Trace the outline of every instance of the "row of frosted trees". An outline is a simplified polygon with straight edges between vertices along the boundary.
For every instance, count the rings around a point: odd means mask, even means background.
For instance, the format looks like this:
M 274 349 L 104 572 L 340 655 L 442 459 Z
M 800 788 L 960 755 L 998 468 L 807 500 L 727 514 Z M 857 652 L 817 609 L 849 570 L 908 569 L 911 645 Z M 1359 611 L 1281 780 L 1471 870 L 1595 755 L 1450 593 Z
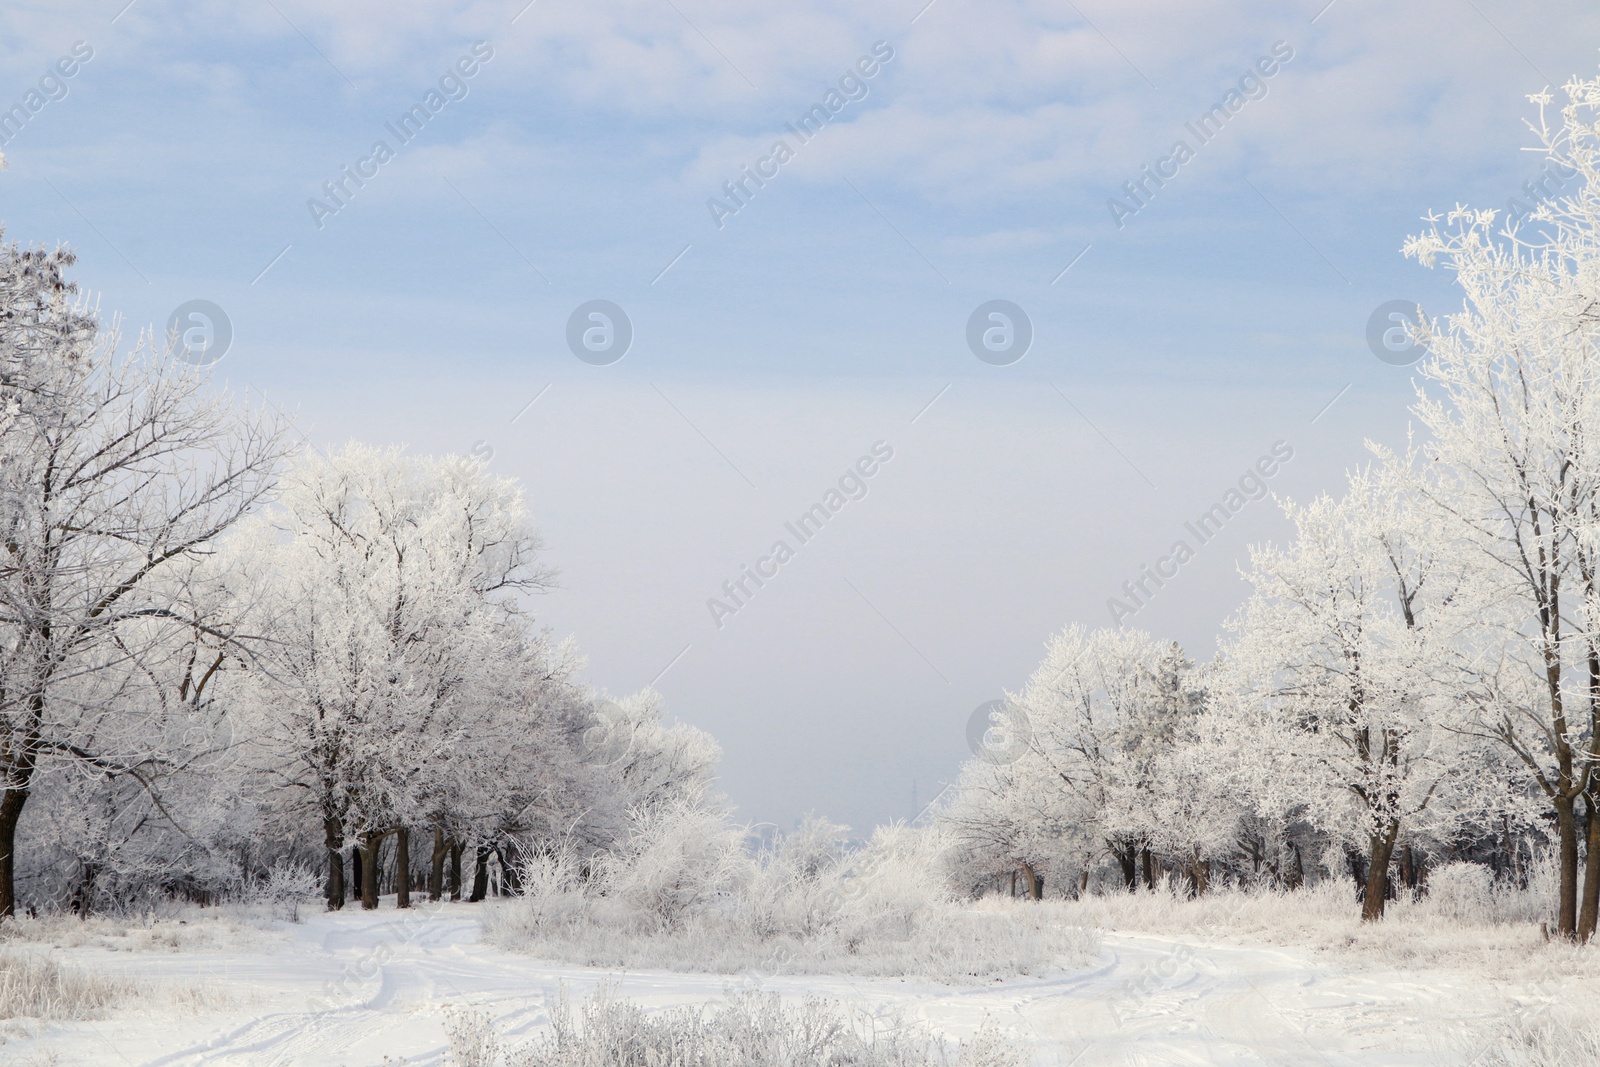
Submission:
M 474 462 L 351 445 L 330 456 L 293 444 L 282 420 L 227 395 L 155 337 L 124 348 L 115 325 L 104 328 L 66 277 L 70 252 L 0 247 L 0 907 L 69 905 L 79 910 L 177 892 L 205 898 L 249 888 L 275 870 L 318 867 L 330 907 L 342 907 L 355 883 L 364 907 L 376 906 L 380 849 L 394 857 L 398 902 L 408 904 L 414 867 L 425 867 L 431 895 L 460 886 L 464 850 L 480 888 L 491 860 L 512 879 L 524 853 L 558 839 L 602 849 L 653 807 L 702 799 L 718 752 L 703 733 L 662 724 L 653 693 L 613 702 L 577 683 L 578 658 L 533 624 L 528 598 L 551 584 L 518 488 Z
M 1344 496 L 1281 504 L 1294 529 L 1288 543 L 1255 548 L 1246 566 L 1250 598 L 1228 625 L 1215 660 L 1196 670 L 1176 649 L 1136 632 L 1071 629 L 1052 640 L 1044 663 L 999 717 L 986 749 L 965 768 L 946 820 L 962 842 L 969 875 L 1021 867 L 1030 880 L 1047 870 L 1062 889 L 1087 887 L 1091 872 L 1113 867 L 1128 887 L 1151 880 L 1152 856 L 1201 893 L 1217 868 L 1294 885 L 1310 869 L 1350 868 L 1360 884 L 1364 918 L 1380 918 L 1396 877 L 1414 885 L 1424 859 L 1478 850 L 1514 870 L 1547 842 L 1560 873 L 1555 925 L 1563 936 L 1589 939 L 1600 911 L 1600 245 L 1600 81 L 1573 81 L 1558 119 L 1543 95 L 1534 129 L 1547 156 L 1583 176 L 1577 190 L 1518 220 L 1458 207 L 1405 245 L 1408 256 L 1451 270 L 1465 295 L 1461 311 L 1413 331 L 1428 353 L 1420 366 L 1410 444 L 1399 453 L 1374 446 L 1371 466 L 1351 477 Z

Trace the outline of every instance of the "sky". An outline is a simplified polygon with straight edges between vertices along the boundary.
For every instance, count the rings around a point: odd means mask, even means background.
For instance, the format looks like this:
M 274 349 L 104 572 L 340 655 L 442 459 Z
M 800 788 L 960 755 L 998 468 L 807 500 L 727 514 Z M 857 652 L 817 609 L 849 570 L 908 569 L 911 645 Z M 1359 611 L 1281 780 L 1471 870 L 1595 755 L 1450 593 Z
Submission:
M 230 388 L 282 408 L 317 447 L 360 441 L 476 455 L 523 485 L 560 586 L 532 605 L 544 626 L 582 647 L 589 682 L 619 696 L 653 684 L 672 718 L 709 730 L 724 747 L 721 784 L 744 820 L 787 828 L 812 811 L 856 828 L 915 816 L 958 771 L 974 708 L 1022 687 L 1052 634 L 1071 624 L 1138 626 L 1206 660 L 1244 596 L 1248 547 L 1286 533 L 1273 499 L 1335 493 L 1375 442 L 1404 441 L 1415 370 L 1379 341 L 1391 301 L 1445 315 L 1461 303 L 1448 278 L 1400 254 L 1427 214 L 1461 204 L 1502 209 L 1543 179 L 1528 95 L 1596 71 L 1600 10 L 1578 3 L 1130 0 L 750 4 L 710 0 L 7 2 L 0 10 L 0 222 L 9 241 L 75 248 L 78 280 L 126 343 L 172 322 Z M 1187 535 L 1195 555 L 1137 602 L 1125 591 Z M 1243 483 L 1245 501 L 1202 546 L 1184 530 Z M 790 529 L 819 503 L 828 519 Z

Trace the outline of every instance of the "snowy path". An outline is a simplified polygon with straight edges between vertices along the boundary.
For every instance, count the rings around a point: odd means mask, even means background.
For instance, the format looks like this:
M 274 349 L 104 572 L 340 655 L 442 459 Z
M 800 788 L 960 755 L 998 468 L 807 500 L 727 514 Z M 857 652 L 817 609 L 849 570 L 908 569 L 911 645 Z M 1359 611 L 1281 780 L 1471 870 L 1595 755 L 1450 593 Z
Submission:
M 614 974 L 605 970 L 543 963 L 480 945 L 474 907 L 448 904 L 436 911 L 319 914 L 248 950 L 199 950 L 159 955 L 82 948 L 58 953 L 65 963 L 201 986 L 228 999 L 232 1007 L 202 1015 L 126 1011 L 113 1020 L 53 1026 L 31 1039 L 0 1045 L 0 1062 L 186 1067 L 379 1067 L 387 1056 L 418 1067 L 440 1064 L 444 1046 L 439 1008 L 464 1003 L 490 1012 L 511 1038 L 537 1030 L 563 983 L 575 999 L 610 977 L 623 995 L 655 1007 L 715 1000 L 727 993 L 730 977 L 655 971 Z M 1486 989 L 1398 972 L 1355 973 L 1301 951 L 1199 944 L 1152 936 L 1108 935 L 1099 961 L 1086 971 L 1048 979 L 1020 979 L 976 987 L 948 987 L 920 981 L 819 976 L 769 978 L 763 986 L 786 994 L 821 993 L 869 1010 L 900 1008 L 959 1038 L 991 1018 L 1030 1050 L 1035 1065 L 1103 1065 L 1429 1065 L 1453 1062 L 1448 1049 L 1430 1047 L 1429 1037 L 1447 1020 L 1469 1020 L 1501 1002 Z

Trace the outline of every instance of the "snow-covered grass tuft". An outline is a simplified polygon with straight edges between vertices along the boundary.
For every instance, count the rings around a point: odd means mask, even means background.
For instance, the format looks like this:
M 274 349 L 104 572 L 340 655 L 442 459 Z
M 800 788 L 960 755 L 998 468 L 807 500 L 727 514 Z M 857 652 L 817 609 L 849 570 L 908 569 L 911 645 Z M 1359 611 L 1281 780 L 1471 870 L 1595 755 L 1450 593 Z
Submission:
M 1566 1004 L 1536 1011 L 1516 1010 L 1488 1023 L 1451 1034 L 1441 1045 L 1443 1050 L 1440 1060 L 1480 1067 L 1549 1067 L 1555 1065 L 1600 1063 L 1600 1033 L 1594 1026 L 1591 1013 L 1578 1005 Z
M 719 821 L 690 818 L 666 826 L 653 825 L 635 843 L 588 872 L 571 854 L 559 852 L 530 862 L 523 877 L 524 895 L 486 913 L 485 939 L 508 950 L 588 965 L 659 968 L 761 976 L 820 973 L 921 977 L 958 983 L 1083 965 L 1098 952 L 1098 936 L 1070 918 L 1061 906 L 1005 901 L 957 901 L 946 890 L 937 837 L 899 826 L 879 830 L 867 848 L 848 854 L 838 844 L 838 828 L 813 822 L 755 861 Z
M 712 1009 L 685 1007 L 650 1013 L 603 988 L 595 993 L 576 1016 L 564 994 L 551 1013 L 551 1031 L 504 1053 L 504 1067 L 844 1067 L 1018 1067 L 1022 1054 L 989 1029 L 952 1048 L 924 1027 L 893 1017 L 872 1016 L 814 996 L 796 1004 L 785 1004 L 777 994 L 743 993 Z M 502 1058 L 499 1038 L 486 1014 L 459 1011 L 447 1014 L 446 1032 L 455 1067 L 499 1067 Z
M 164 1011 L 191 1014 L 227 1007 L 227 998 L 211 989 L 177 983 L 99 973 L 60 963 L 33 950 L 0 945 L 0 1020 L 34 1019 L 46 1021 L 104 1019 L 120 1009 L 145 1003 L 159 1005 Z
M 103 1018 L 113 1008 L 139 995 L 142 987 L 130 980 L 104 976 L 61 965 L 36 953 L 0 948 L 0 1019 L 22 1019 L 58 1020 Z

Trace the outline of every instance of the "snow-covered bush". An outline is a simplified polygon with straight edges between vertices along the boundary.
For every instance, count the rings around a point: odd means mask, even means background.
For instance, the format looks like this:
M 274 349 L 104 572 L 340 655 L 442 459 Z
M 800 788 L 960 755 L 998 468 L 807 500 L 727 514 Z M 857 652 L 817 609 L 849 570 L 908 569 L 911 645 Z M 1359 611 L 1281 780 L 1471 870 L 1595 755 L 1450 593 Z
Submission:
M 491 1017 L 482 1012 L 459 1008 L 445 1010 L 444 1025 L 452 1067 L 495 1067 L 500 1057 L 500 1042 Z
M 745 993 L 713 1008 L 682 1007 L 649 1014 L 635 1002 L 617 999 L 609 989 L 601 988 L 575 1014 L 564 992 L 551 1014 L 551 1031 L 505 1052 L 505 1067 L 752 1067 L 1014 1067 L 1022 1061 L 1019 1051 L 988 1029 L 952 1048 L 926 1028 L 895 1017 L 879 1017 L 813 996 L 797 1004 L 786 1004 L 777 995 Z M 497 1067 L 501 1042 L 487 1014 L 455 1012 L 446 1015 L 446 1031 L 455 1067 Z
M 853 857 L 844 889 L 847 902 L 844 918 L 854 936 L 867 936 L 870 930 L 881 936 L 897 934 L 909 938 L 930 921 L 938 921 L 937 915 L 955 903 L 946 876 L 947 839 L 935 831 L 896 824 L 876 829 L 866 848 Z
M 847 861 L 846 828 L 814 817 L 808 818 L 796 832 L 779 837 L 759 855 L 755 872 L 743 896 L 741 906 L 745 920 L 755 934 L 761 937 L 789 934 L 802 937 L 818 933 L 835 922 L 845 898 L 840 890 L 842 870 Z
M 1493 872 L 1486 865 L 1464 862 L 1450 862 L 1435 869 L 1429 874 L 1428 889 L 1428 900 L 1437 914 L 1460 921 L 1480 923 L 1492 921 L 1494 917 L 1495 889 Z
M 637 812 L 630 832 L 599 863 L 606 902 L 621 920 L 649 929 L 664 930 L 681 926 L 688 918 L 725 906 L 751 874 L 751 860 L 743 846 L 742 833 L 730 823 L 723 812 L 677 801 L 662 808 Z
M 1526 873 L 1526 887 L 1509 877 L 1496 878 L 1491 869 L 1483 864 L 1460 862 L 1447 863 L 1429 872 L 1426 896 L 1418 904 L 1421 912 L 1455 922 L 1472 925 L 1507 924 L 1549 924 L 1553 929 L 1559 895 L 1558 857 L 1552 849 L 1535 854 Z
M 319 875 L 300 863 L 280 862 L 272 865 L 262 878 L 242 882 L 235 887 L 233 895 L 242 903 L 264 907 L 273 918 L 296 923 L 300 922 L 299 905 L 308 898 L 317 896 L 321 887 Z
M 1508 893 L 1505 899 L 1506 921 L 1523 921 L 1531 923 L 1547 922 L 1555 929 L 1557 903 L 1559 899 L 1560 859 L 1555 849 L 1546 849 L 1535 853 L 1527 869 L 1527 885 L 1525 890 Z

